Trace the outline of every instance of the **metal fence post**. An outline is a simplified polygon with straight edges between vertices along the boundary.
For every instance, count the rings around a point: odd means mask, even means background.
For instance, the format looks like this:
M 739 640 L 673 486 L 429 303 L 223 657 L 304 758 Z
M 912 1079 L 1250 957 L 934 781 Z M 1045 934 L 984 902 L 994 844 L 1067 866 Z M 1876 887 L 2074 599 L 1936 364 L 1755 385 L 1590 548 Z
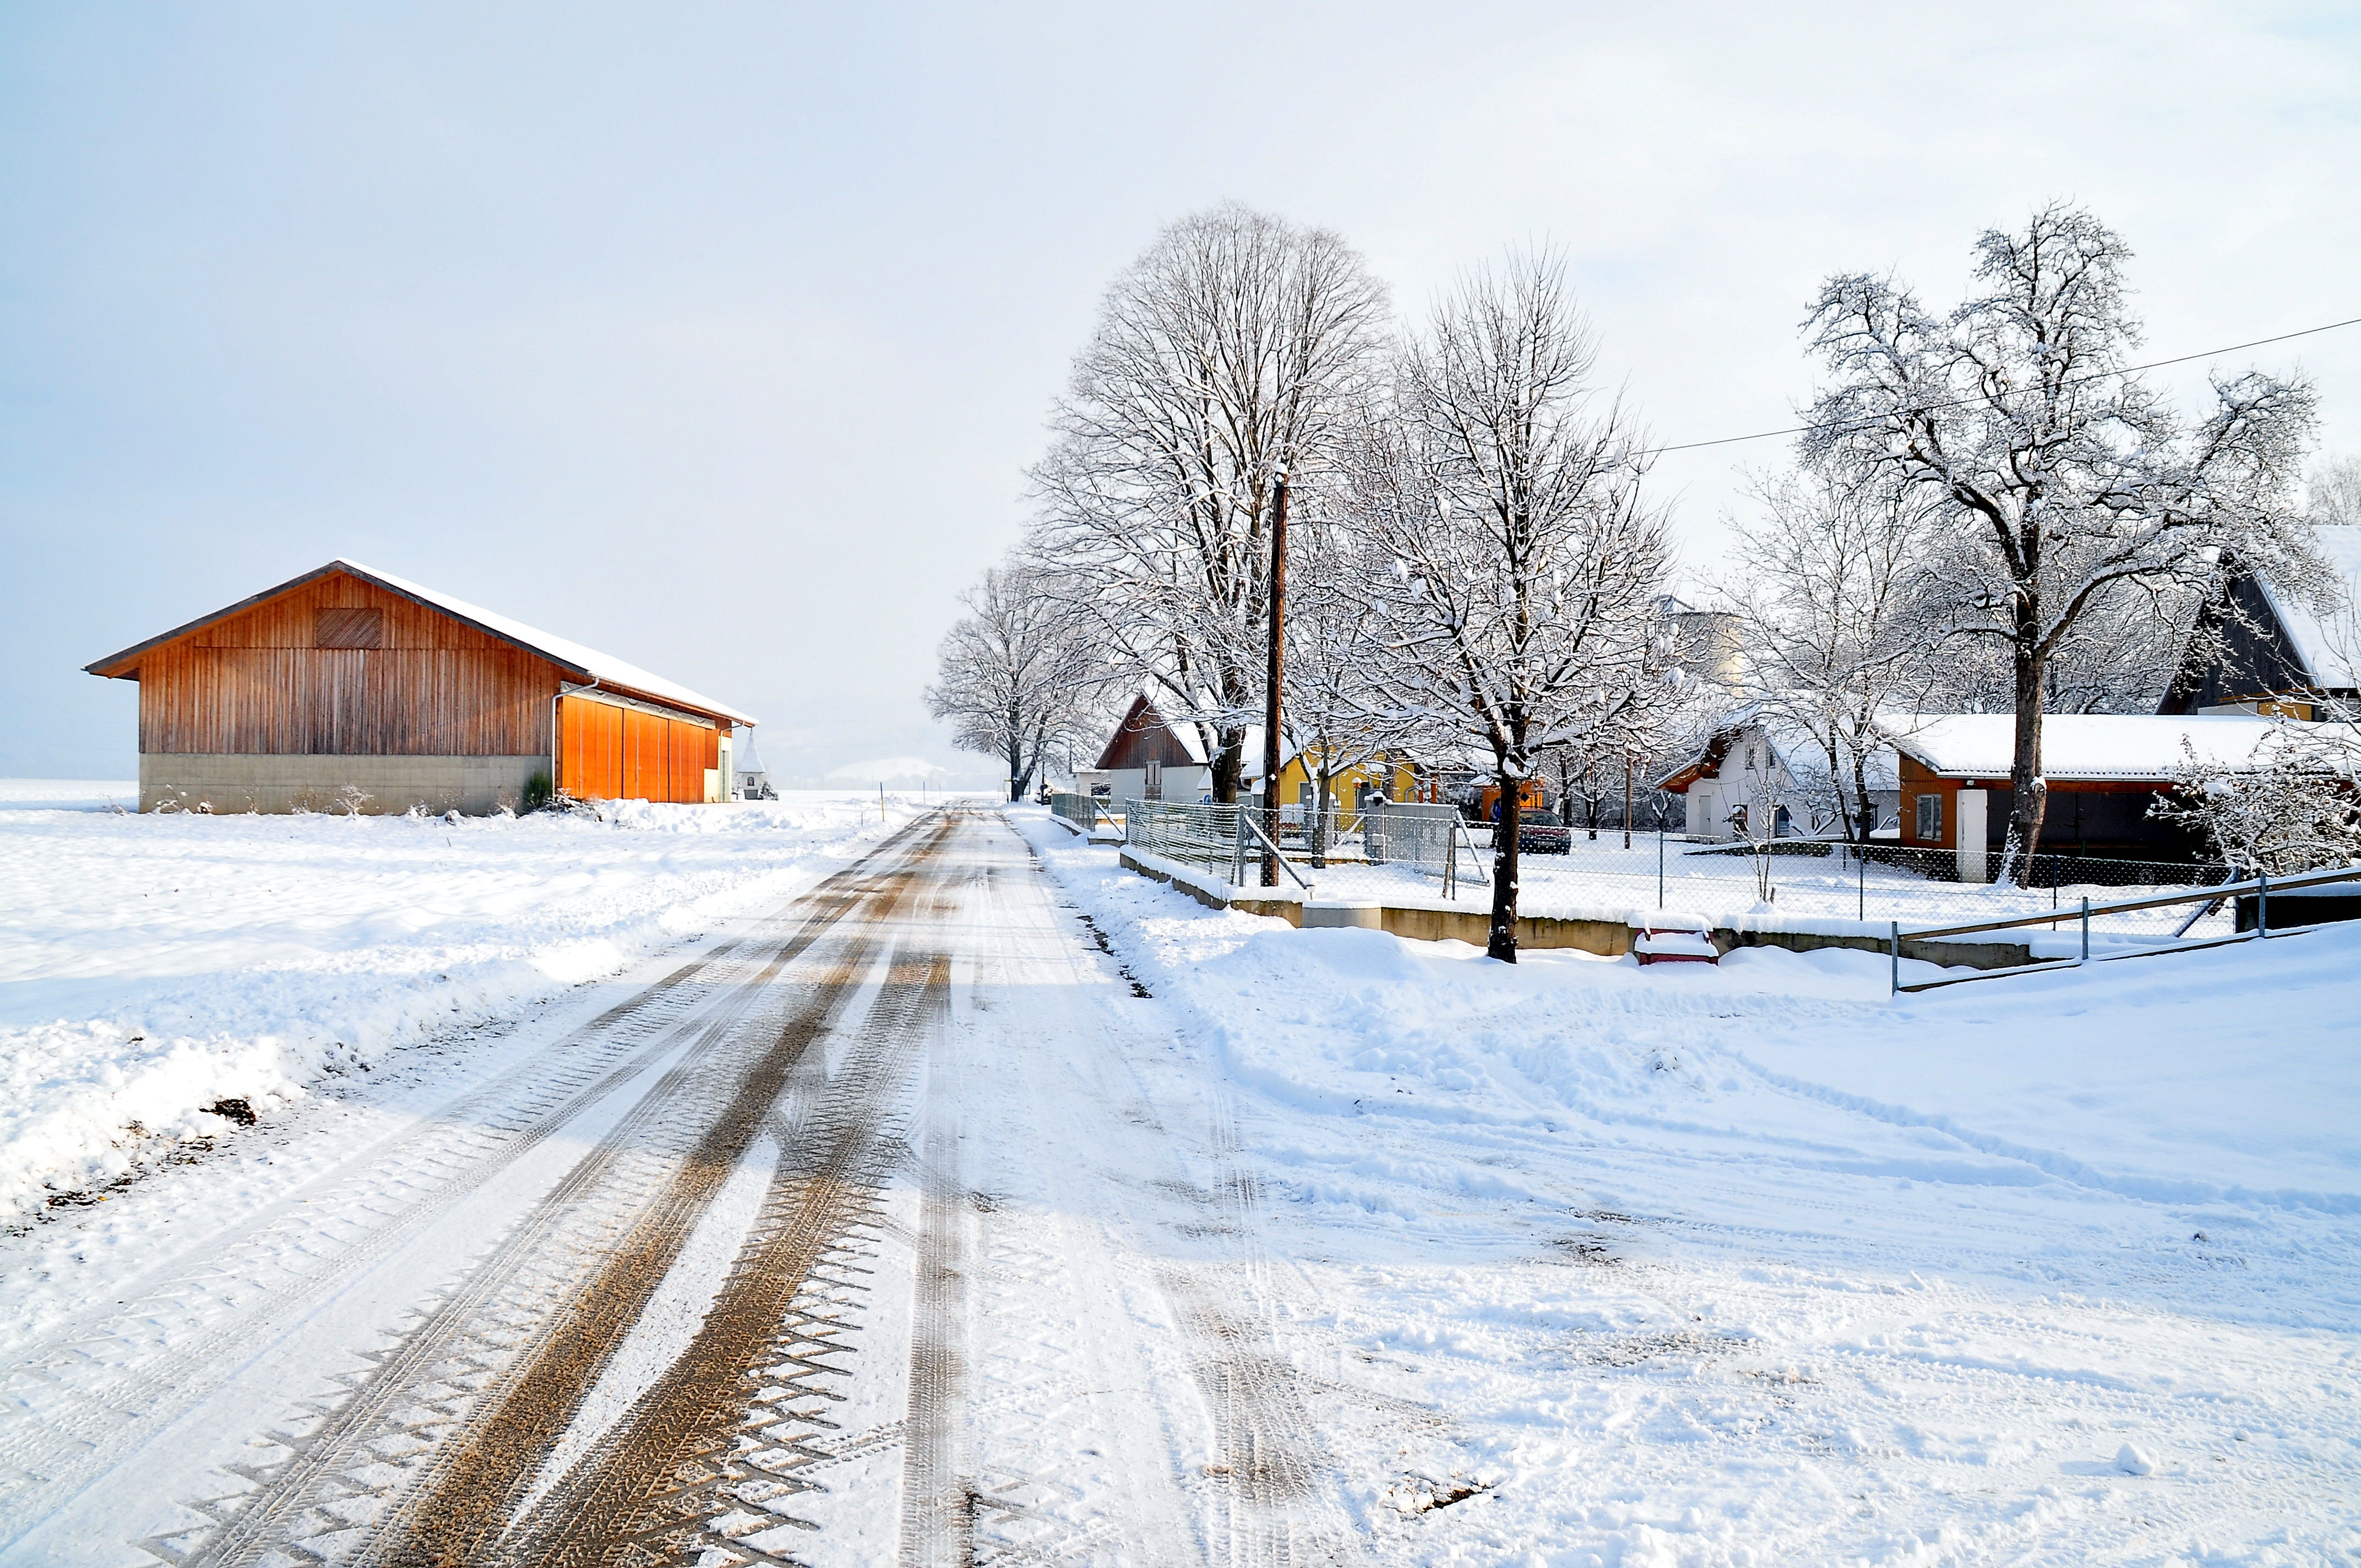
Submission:
M 2080 963 L 2087 964 L 2090 959 L 2090 900 L 2086 894 L 2081 901 L 2081 951 Z
M 1665 855 L 1666 831 L 1660 819 L 1659 829 L 1658 905 L 1659 911 L 1664 907 L 1665 893 Z
M 2257 871 L 2257 937 L 2266 940 L 2268 936 L 2268 873 Z
M 1890 922 L 1890 945 L 1891 967 L 1890 995 L 1898 994 L 1899 987 L 1899 968 L 1900 955 L 1898 921 Z
M 1865 844 L 1855 847 L 1855 853 L 1857 875 L 1857 920 L 1865 920 L 1865 872 L 1866 860 Z

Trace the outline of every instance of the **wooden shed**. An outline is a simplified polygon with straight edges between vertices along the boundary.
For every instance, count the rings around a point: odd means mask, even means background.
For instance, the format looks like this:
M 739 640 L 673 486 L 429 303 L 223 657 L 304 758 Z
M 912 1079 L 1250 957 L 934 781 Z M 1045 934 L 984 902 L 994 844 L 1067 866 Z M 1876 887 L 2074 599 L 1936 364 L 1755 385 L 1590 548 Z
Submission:
M 637 667 L 437 592 L 346 560 L 339 560 L 86 666 L 94 675 L 138 681 L 141 810 L 278 811 L 344 808 L 383 814 L 414 807 L 485 814 L 550 791 L 579 798 L 706 802 L 727 799 L 733 731 L 752 718 Z

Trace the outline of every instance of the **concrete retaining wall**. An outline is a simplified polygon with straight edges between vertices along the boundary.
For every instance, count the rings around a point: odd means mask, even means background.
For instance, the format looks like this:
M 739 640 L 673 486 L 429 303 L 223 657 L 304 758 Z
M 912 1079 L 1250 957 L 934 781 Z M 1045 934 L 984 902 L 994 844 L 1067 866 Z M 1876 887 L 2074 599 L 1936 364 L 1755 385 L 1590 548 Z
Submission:
M 1569 948 L 1618 958 L 1630 951 L 1640 931 L 1620 921 L 1521 916 L 1518 922 L 1519 947 L 1539 950 Z M 1232 896 L 1225 883 L 1147 862 L 1125 851 L 1120 862 L 1134 872 L 1168 883 L 1211 908 L 1227 908 L 1302 926 L 1302 908 L 1300 898 Z M 1380 908 L 1381 929 L 1397 936 L 1418 940 L 1457 940 L 1480 948 L 1489 940 L 1489 915 L 1486 910 L 1389 905 Z M 1993 970 L 2019 967 L 2034 961 L 2028 943 L 2022 941 L 1905 941 L 1901 945 L 1904 957 L 1946 966 Z M 1802 953 L 1837 947 L 1887 955 L 1888 940 L 1877 937 L 1775 930 L 1719 928 L 1711 933 L 1717 948 L 1725 953 L 1740 947 L 1770 946 Z
M 437 813 L 452 810 L 484 816 L 504 806 L 518 807 L 533 775 L 549 776 L 552 763 L 546 756 L 294 755 L 258 754 L 143 753 L 140 758 L 140 810 L 205 810 L 220 813 L 345 810 L 347 788 L 368 797 L 357 806 L 363 814 L 398 814 L 417 806 Z

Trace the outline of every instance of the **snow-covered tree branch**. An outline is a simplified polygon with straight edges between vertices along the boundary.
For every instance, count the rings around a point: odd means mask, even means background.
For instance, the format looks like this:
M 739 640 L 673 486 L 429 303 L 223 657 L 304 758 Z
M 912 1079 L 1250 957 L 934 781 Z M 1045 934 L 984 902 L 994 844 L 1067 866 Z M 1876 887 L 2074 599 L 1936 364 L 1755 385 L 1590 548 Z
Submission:
M 1870 771 L 1893 710 L 1913 705 L 1937 668 L 1918 620 L 1923 565 L 1932 528 L 1928 504 L 1918 493 L 1875 477 L 1838 477 L 1808 471 L 1756 481 L 1757 516 L 1736 525 L 1732 572 L 1723 590 L 1741 618 L 1745 699 L 1765 718 L 1807 737 L 1827 768 L 1817 781 L 1823 797 L 1807 801 L 1813 817 L 1841 822 L 1848 841 L 1864 840 L 1875 825 Z
M 2295 588 L 2321 576 L 2288 490 L 2314 419 L 2310 386 L 2256 373 L 2213 377 L 2212 411 L 2188 426 L 2128 368 L 2141 332 L 2125 296 L 2125 244 L 2089 212 L 2054 204 L 2037 212 L 2022 232 L 1987 231 L 1976 243 L 1975 293 L 1946 317 L 1931 314 L 1910 291 L 1889 279 L 1859 273 L 1830 278 L 1815 303 L 1807 328 L 1834 380 L 1812 405 L 1806 462 L 1892 485 L 1931 504 L 1936 529 L 1927 605 L 1931 636 L 1995 644 L 2006 657 L 2016 728 L 2006 876 L 2038 847 L 2047 803 L 2039 752 L 2049 667 L 2092 615 L 2121 610 L 2140 593 L 2180 603 L 2172 589 L 2203 583 L 2225 553 Z
M 1338 236 L 1228 204 L 1175 223 L 1113 286 L 1056 418 L 1057 443 L 1031 474 L 1040 510 L 1031 551 L 1058 572 L 1069 600 L 1095 620 L 1107 655 L 1124 679 L 1158 689 L 1167 718 L 1200 724 L 1219 801 L 1235 799 L 1244 731 L 1262 709 L 1270 518 L 1276 474 L 1288 469 L 1300 495 L 1332 462 L 1335 441 L 1367 398 L 1378 374 L 1388 307 L 1385 291 Z
M 1488 953 L 1515 960 L 1520 788 L 1554 748 L 1593 742 L 1672 694 L 1657 609 L 1670 551 L 1663 512 L 1642 498 L 1638 434 L 1620 404 L 1600 405 L 1592 383 L 1596 349 L 1555 259 L 1537 254 L 1470 276 L 1437 307 L 1427 333 L 1406 345 L 1400 367 L 1396 420 L 1368 427 L 1356 466 L 1354 521 L 1391 567 L 1371 579 L 1372 687 L 1399 719 L 1490 758 L 1502 790 Z
M 969 612 L 947 634 L 939 651 L 939 679 L 925 694 L 931 716 L 952 724 L 954 742 L 962 749 L 1001 758 L 1006 764 L 1011 800 L 1022 798 L 1044 763 L 1082 739 L 1096 712 L 1094 698 L 1107 674 L 1089 623 L 1029 565 L 991 567 L 961 601 Z
M 2150 809 L 2152 817 L 2192 829 L 2235 873 L 2280 875 L 2349 863 L 2361 857 L 2361 747 L 2350 724 L 2281 720 L 2246 765 L 2235 767 L 2205 762 L 2184 741 L 2185 760 L 2170 794 L 2159 795 Z

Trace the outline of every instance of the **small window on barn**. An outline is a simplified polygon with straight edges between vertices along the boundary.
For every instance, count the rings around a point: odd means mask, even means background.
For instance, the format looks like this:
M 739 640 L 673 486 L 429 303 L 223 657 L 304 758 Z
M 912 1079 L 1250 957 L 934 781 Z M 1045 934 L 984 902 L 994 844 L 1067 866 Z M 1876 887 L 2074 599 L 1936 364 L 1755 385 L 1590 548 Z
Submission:
M 384 641 L 384 611 L 377 609 L 337 608 L 318 610 L 315 622 L 315 647 L 322 649 L 381 649 Z
M 1941 796 L 1938 795 L 1921 795 L 1915 797 L 1916 810 L 1916 838 L 1923 841 L 1939 841 L 1942 836 L 1942 808 Z

